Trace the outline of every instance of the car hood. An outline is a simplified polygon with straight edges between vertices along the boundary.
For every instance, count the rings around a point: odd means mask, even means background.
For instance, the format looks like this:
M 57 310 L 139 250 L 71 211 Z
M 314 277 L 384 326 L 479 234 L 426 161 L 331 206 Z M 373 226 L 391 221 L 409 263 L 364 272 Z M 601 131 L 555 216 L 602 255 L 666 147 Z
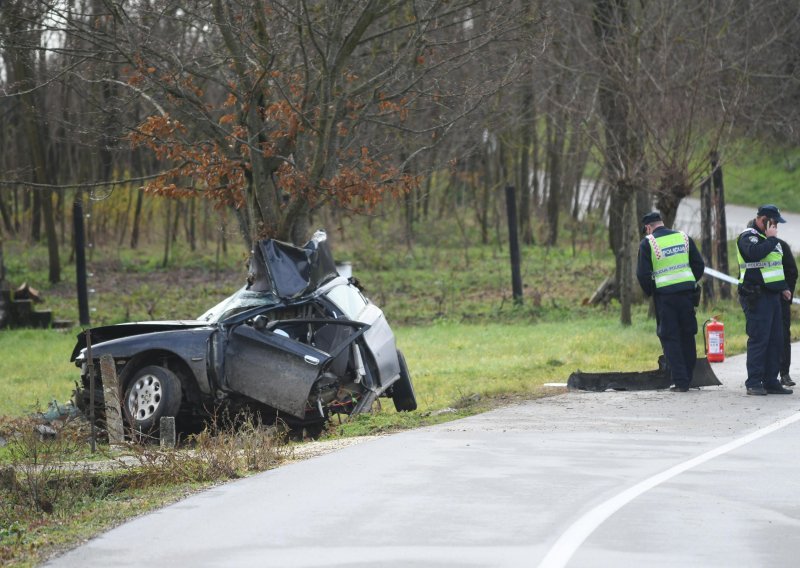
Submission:
M 204 327 L 209 326 L 208 322 L 193 320 L 171 320 L 167 321 L 158 321 L 136 322 L 106 326 L 102 326 L 90 329 L 92 345 L 115 339 L 152 333 Z M 86 332 L 80 332 L 77 337 L 77 342 L 70 359 L 73 362 L 82 349 L 86 348 Z

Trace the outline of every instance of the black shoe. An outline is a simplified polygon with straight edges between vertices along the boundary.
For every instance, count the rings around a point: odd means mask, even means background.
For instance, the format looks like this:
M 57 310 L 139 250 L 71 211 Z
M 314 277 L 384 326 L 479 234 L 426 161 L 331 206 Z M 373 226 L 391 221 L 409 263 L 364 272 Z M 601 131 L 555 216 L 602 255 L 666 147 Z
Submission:
M 771 387 L 765 389 L 767 394 L 792 394 L 794 390 L 785 388 L 780 385 L 775 386 Z
M 755 395 L 762 396 L 767 395 L 767 390 L 760 386 L 756 387 L 746 389 L 747 395 Z
M 780 381 L 783 386 L 795 386 L 796 384 L 792 379 L 788 373 L 784 375 L 781 375 L 781 379 Z
M 669 390 L 673 392 L 688 392 L 689 388 L 688 387 L 684 387 L 672 386 Z

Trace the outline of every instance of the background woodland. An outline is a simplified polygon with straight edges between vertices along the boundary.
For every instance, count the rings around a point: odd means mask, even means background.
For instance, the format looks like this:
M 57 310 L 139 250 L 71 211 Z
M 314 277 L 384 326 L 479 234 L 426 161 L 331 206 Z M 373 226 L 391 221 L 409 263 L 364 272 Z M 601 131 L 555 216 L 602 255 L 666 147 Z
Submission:
M 163 265 L 168 265 L 171 244 L 182 240 L 191 248 L 248 250 L 253 240 L 269 236 L 302 244 L 319 225 L 344 233 L 354 220 L 390 216 L 398 226 L 398 242 L 410 249 L 444 221 L 484 243 L 502 239 L 505 220 L 504 186 L 517 188 L 520 239 L 527 246 L 556 247 L 567 233 L 573 240 L 583 226 L 601 226 L 614 257 L 623 323 L 630 322 L 630 304 L 636 301 L 633 276 L 640 215 L 653 208 L 661 209 L 669 226 L 681 200 L 697 191 L 716 166 L 735 162 L 739 151 L 756 143 L 788 156 L 800 145 L 800 41 L 800 4 L 776 0 L 354 0 L 346 2 L 301 0 L 0 0 L 0 233 L 3 238 L 47 244 L 50 283 L 57 283 L 74 256 L 73 205 L 82 203 L 90 244 L 135 249 L 145 242 L 164 243 Z

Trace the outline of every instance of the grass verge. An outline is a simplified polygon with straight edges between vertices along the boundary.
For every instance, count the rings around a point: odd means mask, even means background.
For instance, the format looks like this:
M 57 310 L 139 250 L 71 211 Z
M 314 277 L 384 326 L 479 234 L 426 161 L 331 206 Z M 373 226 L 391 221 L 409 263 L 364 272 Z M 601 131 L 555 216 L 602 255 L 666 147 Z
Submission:
M 619 324 L 617 314 L 611 310 L 589 312 L 562 320 L 525 323 L 466 323 L 443 321 L 431 325 L 395 327 L 398 345 L 406 356 L 415 386 L 420 412 L 430 412 L 457 405 L 458 401 L 476 394 L 482 397 L 535 396 L 546 382 L 566 382 L 569 374 L 577 370 L 603 372 L 613 370 L 627 371 L 654 369 L 661 350 L 655 331 L 655 321 L 648 318 L 646 305 L 634 309 L 634 324 L 628 328 Z M 68 360 L 74 341 L 73 337 L 54 330 L 8 330 L 0 333 L 0 345 L 9 356 L 0 360 L 0 415 L 22 416 L 38 409 L 47 401 L 56 400 L 62 403 L 70 398 L 79 371 Z M 744 323 L 740 308 L 733 301 L 698 312 L 698 326 L 712 315 L 719 314 L 726 325 L 726 350 L 729 355 L 745 349 Z M 699 354 L 703 353 L 702 329 L 697 337 Z M 393 413 L 389 402 L 383 405 L 387 413 Z
M 53 431 L 43 432 L 36 421 L 27 418 L 0 424 L 0 433 L 9 440 L 0 463 L 0 563 L 4 566 L 33 566 L 52 555 L 139 514 L 158 508 L 214 484 L 274 467 L 288 456 L 276 429 L 265 427 L 251 416 L 241 415 L 236 417 L 213 422 L 206 430 L 189 439 L 185 447 L 177 450 L 148 445 L 129 445 L 110 448 L 101 446 L 101 459 L 87 460 L 86 423 L 80 419 L 50 424 Z

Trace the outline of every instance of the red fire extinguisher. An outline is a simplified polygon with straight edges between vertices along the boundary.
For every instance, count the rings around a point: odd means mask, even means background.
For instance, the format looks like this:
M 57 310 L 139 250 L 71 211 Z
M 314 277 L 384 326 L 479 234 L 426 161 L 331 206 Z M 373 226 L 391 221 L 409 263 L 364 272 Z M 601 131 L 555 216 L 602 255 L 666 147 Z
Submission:
M 717 320 L 717 316 L 713 316 L 703 324 L 703 329 L 705 340 L 705 350 L 708 362 L 720 362 L 724 361 L 724 324 Z

